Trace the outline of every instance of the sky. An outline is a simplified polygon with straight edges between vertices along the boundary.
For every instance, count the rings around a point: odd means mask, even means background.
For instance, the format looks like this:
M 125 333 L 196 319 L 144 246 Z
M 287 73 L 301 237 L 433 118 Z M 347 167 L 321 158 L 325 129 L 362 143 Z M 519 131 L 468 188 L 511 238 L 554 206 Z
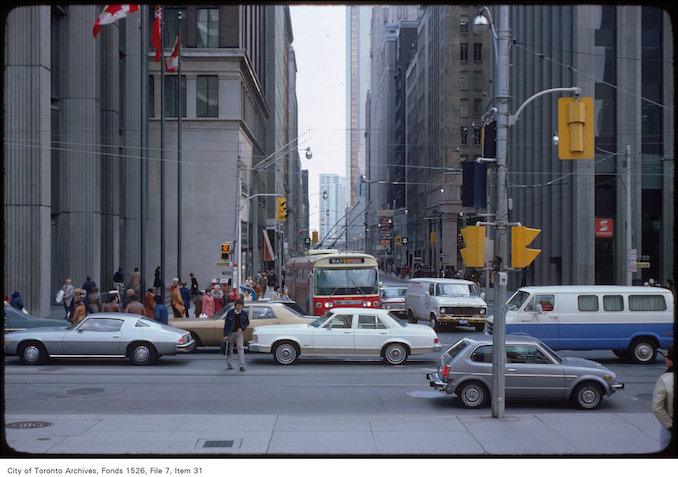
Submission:
M 346 54 L 345 50 L 346 30 L 346 6 L 332 6 L 290 6 L 294 41 L 292 45 L 295 51 L 297 67 L 298 128 L 301 140 L 300 148 L 311 147 L 313 156 L 310 161 L 305 158 L 303 151 L 300 152 L 302 169 L 309 170 L 309 192 L 310 216 L 309 221 L 311 229 L 318 230 L 319 173 L 336 174 L 343 178 L 346 173 Z

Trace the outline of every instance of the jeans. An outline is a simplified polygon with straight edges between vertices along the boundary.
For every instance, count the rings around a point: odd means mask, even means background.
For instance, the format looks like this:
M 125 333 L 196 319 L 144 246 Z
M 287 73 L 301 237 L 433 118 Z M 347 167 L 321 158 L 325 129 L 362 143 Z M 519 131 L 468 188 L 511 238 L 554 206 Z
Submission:
M 233 350 L 234 346 L 237 346 L 238 363 L 240 368 L 245 368 L 244 349 L 243 333 L 240 329 L 239 331 L 235 331 L 229 334 L 229 345 L 227 355 L 227 363 L 229 367 L 232 366 L 233 356 Z

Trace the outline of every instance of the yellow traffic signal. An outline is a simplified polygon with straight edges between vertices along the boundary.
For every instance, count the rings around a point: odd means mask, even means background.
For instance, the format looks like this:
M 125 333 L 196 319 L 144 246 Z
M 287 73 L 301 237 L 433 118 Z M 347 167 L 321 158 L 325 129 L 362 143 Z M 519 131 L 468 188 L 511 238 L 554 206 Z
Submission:
M 286 198 L 282 197 L 278 197 L 277 200 L 277 206 L 276 215 L 277 221 L 281 222 L 285 222 L 286 221 L 287 213 L 287 205 Z
M 318 231 L 317 230 L 313 230 L 312 233 L 312 242 L 313 244 L 317 244 L 319 240 L 318 233 Z
M 231 243 L 222 243 L 221 246 L 221 259 L 224 260 L 230 260 Z
M 484 267 L 485 243 L 485 226 L 468 226 L 461 230 L 461 233 L 466 246 L 461 252 L 462 258 L 467 268 L 468 267 Z
M 594 113 L 593 98 L 589 97 L 581 97 L 577 100 L 571 97 L 563 97 L 558 99 L 558 133 L 559 137 L 558 148 L 558 154 L 560 159 L 594 159 Z
M 527 245 L 531 243 L 541 231 L 540 229 L 534 229 L 521 226 L 513 226 L 511 229 L 511 266 L 514 268 L 523 268 L 531 264 L 541 251 L 540 249 L 535 249 L 527 248 Z

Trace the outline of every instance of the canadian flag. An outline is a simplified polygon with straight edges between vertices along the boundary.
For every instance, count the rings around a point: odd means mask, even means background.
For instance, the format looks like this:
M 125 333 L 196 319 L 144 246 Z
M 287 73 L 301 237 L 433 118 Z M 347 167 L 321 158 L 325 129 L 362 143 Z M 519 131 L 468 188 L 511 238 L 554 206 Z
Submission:
M 95 21 L 93 29 L 93 35 L 95 40 L 100 30 L 102 25 L 105 25 L 113 23 L 122 18 L 126 17 L 128 13 L 133 13 L 139 10 L 139 4 L 134 5 L 106 5 L 105 7 L 99 16 Z
M 154 16 L 154 21 L 152 33 L 151 44 L 155 47 L 156 51 L 154 62 L 158 62 L 162 55 L 162 14 L 162 10 L 161 6 L 156 6 Z
M 165 62 L 165 70 L 168 72 L 176 72 L 178 67 L 179 60 L 179 56 L 180 38 L 178 34 L 174 46 L 170 56 L 166 57 Z

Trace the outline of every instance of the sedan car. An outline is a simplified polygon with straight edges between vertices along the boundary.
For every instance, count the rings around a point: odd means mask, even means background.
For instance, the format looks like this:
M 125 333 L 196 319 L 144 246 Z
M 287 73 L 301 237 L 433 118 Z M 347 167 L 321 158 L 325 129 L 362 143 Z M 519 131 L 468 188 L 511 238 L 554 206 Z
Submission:
M 21 312 L 10 306 L 6 305 L 4 307 L 4 328 L 5 332 L 18 331 L 34 328 L 47 327 L 68 327 L 69 323 L 65 320 L 42 318 L 35 317 Z
M 29 330 L 12 332 L 5 335 L 5 354 L 10 355 L 17 355 L 24 364 L 42 364 L 49 358 L 129 358 L 135 365 L 147 365 L 153 363 L 160 356 L 192 351 L 195 343 L 189 332 L 168 326 L 139 315 L 120 313 L 96 313 L 86 317 L 78 323 L 67 327 L 36 328 Z
M 295 324 L 304 324 L 313 322 L 316 318 L 303 315 L 283 302 L 278 302 L 264 300 L 258 301 L 246 302 L 245 307 L 249 316 L 250 324 L 243 334 L 244 343 L 248 343 L 252 338 L 252 329 L 256 326 Z M 185 330 L 190 331 L 196 342 L 196 347 L 203 346 L 220 346 L 223 337 L 224 321 L 226 313 L 233 306 L 232 302 L 228 307 L 223 308 L 210 318 L 175 318 L 169 319 L 169 325 Z
M 397 314 L 405 315 L 405 294 L 407 290 L 407 287 L 382 287 L 380 291 L 380 296 L 381 308 L 385 309 Z
M 409 355 L 426 354 L 440 348 L 436 333 L 429 326 L 406 323 L 387 310 L 358 308 L 335 308 L 330 310 L 323 316 L 308 324 L 255 327 L 253 334 L 253 341 L 249 341 L 249 351 L 272 353 L 274 359 L 278 364 L 294 364 L 300 355 L 333 357 L 338 356 L 381 356 L 387 363 L 395 365 L 404 363 Z
M 594 361 L 573 357 L 561 357 L 540 341 L 533 337 L 507 335 L 506 340 L 505 395 L 506 399 L 547 399 L 570 400 L 581 409 L 596 409 L 601 405 L 604 396 L 610 396 L 618 389 L 624 389 L 624 384 L 617 381 L 615 373 Z M 477 408 L 488 404 L 492 386 L 492 358 L 493 346 L 491 337 L 466 338 L 460 340 L 441 355 L 438 371 L 426 374 L 431 387 L 449 394 L 456 394 L 462 407 Z

